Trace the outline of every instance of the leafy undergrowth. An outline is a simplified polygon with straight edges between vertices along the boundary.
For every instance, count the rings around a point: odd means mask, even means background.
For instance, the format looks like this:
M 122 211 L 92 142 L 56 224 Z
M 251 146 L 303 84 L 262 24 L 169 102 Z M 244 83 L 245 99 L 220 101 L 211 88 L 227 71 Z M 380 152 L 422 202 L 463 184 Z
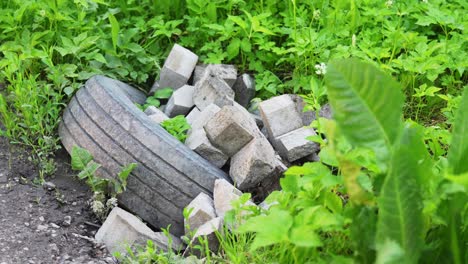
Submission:
M 204 63 L 232 63 L 238 65 L 241 71 L 255 73 L 257 96 L 263 99 L 282 93 L 302 94 L 312 109 L 329 100 L 335 112 L 335 121 L 318 120 L 313 124 L 323 136 L 313 139 L 322 143 L 321 162 L 290 168 L 281 183 L 284 191 L 272 194 L 268 199 L 279 203 L 262 215 L 254 216 L 223 242 L 223 249 L 213 260 L 238 263 L 255 262 L 340 262 L 353 261 L 365 263 L 468 262 L 466 224 L 468 215 L 466 191 L 467 159 L 467 75 L 465 71 L 468 62 L 465 11 L 467 4 L 464 0 L 393 1 L 353 0 L 349 1 L 203 0 L 144 1 L 124 0 L 109 1 L 101 0 L 50 1 L 46 0 L 0 1 L 0 120 L 6 129 L 1 132 L 13 142 L 32 147 L 32 157 L 41 168 L 41 178 L 55 170 L 52 153 L 60 146 L 56 131 L 62 108 L 85 80 L 95 74 L 104 74 L 148 90 L 172 44 L 178 43 L 196 52 Z M 357 58 L 369 64 L 353 61 L 331 62 L 348 57 Z

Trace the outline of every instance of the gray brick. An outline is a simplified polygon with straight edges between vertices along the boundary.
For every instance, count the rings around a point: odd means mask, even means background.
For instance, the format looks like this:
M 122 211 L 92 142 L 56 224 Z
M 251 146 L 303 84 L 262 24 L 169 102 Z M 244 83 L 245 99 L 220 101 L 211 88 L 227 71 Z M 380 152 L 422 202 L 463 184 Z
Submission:
M 307 127 L 302 127 L 281 136 L 276 139 L 276 143 L 277 149 L 281 157 L 291 162 L 310 155 L 317 152 L 319 149 L 319 144 L 306 139 L 306 137 L 317 135 L 313 128 Z
M 194 90 L 194 86 L 184 85 L 173 93 L 166 106 L 165 110 L 165 114 L 170 117 L 174 117 L 178 115 L 187 115 L 194 106 L 193 97 Z

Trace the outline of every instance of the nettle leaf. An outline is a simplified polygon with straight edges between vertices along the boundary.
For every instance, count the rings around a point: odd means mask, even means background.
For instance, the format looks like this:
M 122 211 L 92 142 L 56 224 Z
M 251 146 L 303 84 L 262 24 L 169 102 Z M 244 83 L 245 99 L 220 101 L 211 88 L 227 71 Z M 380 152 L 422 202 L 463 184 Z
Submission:
M 264 215 L 253 217 L 247 220 L 239 229 L 240 232 L 255 232 L 256 234 L 255 238 L 251 246 L 251 251 L 255 250 L 260 247 L 276 244 L 276 243 L 287 242 L 289 239 L 289 231 L 293 224 L 293 218 L 288 211 L 283 210 L 274 207 L 270 210 L 268 215 Z
M 84 170 L 87 165 L 93 158 L 93 157 L 90 153 L 90 152 L 83 148 L 81 148 L 75 145 L 72 149 L 71 156 L 71 165 L 73 170 Z
M 335 60 L 328 65 L 325 80 L 328 91 L 328 97 L 334 113 L 334 118 L 343 133 L 351 144 L 355 146 L 369 147 L 375 151 L 377 156 L 380 161 L 385 160 L 391 146 L 396 141 L 402 126 L 402 110 L 404 98 L 399 84 L 389 76 L 385 74 L 373 65 L 362 62 L 356 59 L 344 59 L 342 60 Z
M 468 87 L 465 87 L 463 94 L 455 120 L 452 137 L 451 145 L 448 154 L 448 158 L 449 164 L 452 170 L 451 173 L 456 174 L 454 175 L 468 173 Z
M 378 255 L 381 256 L 385 254 L 382 250 L 386 250 L 386 246 L 390 242 L 396 244 L 402 249 L 406 263 L 417 263 L 424 243 L 424 226 L 422 197 L 420 189 L 421 185 L 419 179 L 424 175 L 430 175 L 431 167 L 425 165 L 428 157 L 426 148 L 422 139 L 422 132 L 417 125 L 411 123 L 406 125 L 403 131 L 400 142 L 396 144 L 392 153 L 390 165 L 390 170 L 384 181 L 379 199 L 379 211 L 376 241 L 379 248 Z

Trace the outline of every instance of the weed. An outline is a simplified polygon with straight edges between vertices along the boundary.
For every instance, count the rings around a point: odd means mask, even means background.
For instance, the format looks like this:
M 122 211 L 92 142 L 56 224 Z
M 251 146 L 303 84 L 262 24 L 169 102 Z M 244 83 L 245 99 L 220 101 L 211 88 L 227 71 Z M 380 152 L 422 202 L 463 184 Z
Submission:
M 187 136 L 187 131 L 190 130 L 191 126 L 187 123 L 187 121 L 185 117 L 181 115 L 180 115 L 173 118 L 161 122 L 161 126 L 172 135 L 176 138 L 183 143 L 185 140 Z
M 122 169 L 115 179 L 108 179 L 102 178 L 96 175 L 97 170 L 99 169 L 101 165 L 93 160 L 93 156 L 85 149 L 75 146 L 72 148 L 71 159 L 72 157 L 71 163 L 72 169 L 79 171 L 78 178 L 85 181 L 87 185 L 91 188 L 93 195 L 91 202 L 91 208 L 98 218 L 104 221 L 111 209 L 117 206 L 117 201 L 116 196 L 126 190 L 127 179 L 132 171 L 138 165 L 135 163 L 131 163 L 123 168 Z

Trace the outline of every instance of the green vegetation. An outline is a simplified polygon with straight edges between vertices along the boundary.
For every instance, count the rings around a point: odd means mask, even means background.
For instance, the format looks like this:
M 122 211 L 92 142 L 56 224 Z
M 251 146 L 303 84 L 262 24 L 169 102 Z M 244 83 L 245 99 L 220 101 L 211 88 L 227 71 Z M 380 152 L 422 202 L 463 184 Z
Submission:
M 162 88 L 164 89 L 157 90 L 152 96 L 148 96 L 144 105 L 142 105 L 136 104 L 139 109 L 143 111 L 145 111 L 149 106 L 153 106 L 158 107 L 161 105 L 161 100 L 168 99 L 170 98 L 173 92 L 174 91 L 170 88 Z
M 161 126 L 173 136 L 177 139 L 183 143 L 184 143 L 187 137 L 187 133 L 190 128 L 192 127 L 188 123 L 186 119 L 183 115 L 180 115 L 161 122 Z
M 102 74 L 119 79 L 148 91 L 173 43 L 178 43 L 194 51 L 204 63 L 235 63 L 241 71 L 255 73 L 257 96 L 262 99 L 284 93 L 302 94 L 309 108 L 316 109 L 329 100 L 335 112 L 335 121 L 317 120 L 313 124 L 322 135 L 312 139 L 322 144 L 321 162 L 290 168 L 281 182 L 284 192 L 271 194 L 268 200 L 279 203 L 261 214 L 253 211 L 244 224 L 224 238 L 221 251 L 209 259 L 214 262 L 253 263 L 258 262 L 303 263 L 308 262 L 411 263 L 468 262 L 467 227 L 468 210 L 467 201 L 468 149 L 467 145 L 468 95 L 466 66 L 468 62 L 467 22 L 464 18 L 468 4 L 464 0 L 392 1 L 356 0 L 317 1 L 237 0 L 206 1 L 202 0 L 143 1 L 127 0 L 13 0 L 0 2 L 0 119 L 3 126 L 1 133 L 15 143 L 29 147 L 43 177 L 55 171 L 53 155 L 60 145 L 56 132 L 62 110 L 76 90 L 93 74 Z M 93 189 L 108 184 L 90 176 L 100 167 L 82 152 L 82 165 L 72 165 L 82 171 L 81 177 L 90 182 Z M 162 124 L 182 142 L 187 128 L 182 121 L 175 119 Z M 168 92 L 148 99 L 147 105 L 159 105 L 159 100 L 169 97 Z M 150 259 L 161 261 L 159 251 L 152 251 Z
M 105 220 L 108 214 L 113 207 L 117 206 L 117 200 L 116 196 L 126 190 L 127 180 L 131 172 L 137 167 L 137 163 L 131 163 L 121 169 L 116 178 L 109 179 L 98 177 L 96 174 L 97 170 L 102 166 L 93 160 L 93 156 L 85 149 L 75 146 L 74 145 L 71 155 L 71 166 L 73 170 L 79 171 L 78 178 L 85 181 L 92 191 L 93 193 L 93 197 L 91 203 L 91 207 L 96 216 L 103 221 Z

